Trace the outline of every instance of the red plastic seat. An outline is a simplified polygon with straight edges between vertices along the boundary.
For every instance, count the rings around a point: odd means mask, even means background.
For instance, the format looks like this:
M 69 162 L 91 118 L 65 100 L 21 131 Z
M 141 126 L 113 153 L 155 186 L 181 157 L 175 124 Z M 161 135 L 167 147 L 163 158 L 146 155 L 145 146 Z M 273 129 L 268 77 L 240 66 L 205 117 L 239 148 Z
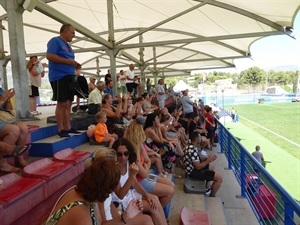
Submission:
M 66 168 L 70 167 L 69 163 L 53 161 L 47 158 L 45 158 L 36 161 L 24 167 L 23 172 L 23 177 L 33 177 L 43 179 L 49 179 L 58 174 L 63 172 Z
M 63 150 L 62 150 L 58 152 L 53 155 L 53 160 L 56 161 L 66 162 L 70 162 L 73 164 L 75 164 L 85 160 L 86 159 L 91 155 L 91 153 L 82 151 L 76 151 L 70 148 L 68 148 Z
M 6 225 L 11 224 L 20 217 L 24 214 L 29 211 L 37 205 L 41 203 L 45 198 L 44 191 L 45 181 L 40 179 L 34 178 L 25 178 L 18 175 L 14 173 L 11 173 L 0 177 L 3 182 L 0 186 L 0 201 L 2 205 L 0 205 L 0 217 L 1 225 Z
M 71 163 L 67 163 L 63 162 L 53 161 L 47 158 L 43 158 L 43 159 L 38 160 L 24 167 L 23 172 L 23 177 L 39 178 L 44 180 L 48 183 L 45 187 L 45 194 L 47 198 L 49 196 L 61 188 L 67 183 L 77 178 L 78 174 L 75 172 L 73 167 Z
M 3 183 L 0 186 L 0 201 L 7 203 L 14 201 L 19 198 L 23 195 L 27 194 L 29 192 L 37 186 L 43 184 L 44 182 L 43 180 L 35 178 L 25 178 L 18 175 L 14 173 L 11 173 L 0 177 Z
M 78 176 L 84 171 L 85 167 L 85 161 L 89 156 L 90 158 L 91 153 L 87 152 L 79 151 L 74 151 L 73 149 L 69 148 L 68 148 L 54 154 L 53 159 L 55 161 L 57 161 L 69 163 L 73 164 L 73 169 L 74 175 L 76 175 Z
M 183 207 L 181 211 L 181 217 L 180 219 L 181 225 L 209 225 L 211 224 L 210 221 L 209 213 L 205 211 L 196 210 L 185 207 Z

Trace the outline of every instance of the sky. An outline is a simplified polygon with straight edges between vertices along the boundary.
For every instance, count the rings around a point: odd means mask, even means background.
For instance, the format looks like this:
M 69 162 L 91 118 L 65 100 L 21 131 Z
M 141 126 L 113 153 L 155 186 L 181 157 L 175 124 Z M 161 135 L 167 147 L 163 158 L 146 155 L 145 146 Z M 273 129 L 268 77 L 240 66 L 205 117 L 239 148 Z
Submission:
M 294 31 L 296 39 L 292 38 L 287 35 L 282 35 L 266 37 L 256 41 L 251 45 L 250 50 L 253 59 L 238 59 L 234 60 L 235 68 L 231 69 L 223 69 L 218 71 L 233 73 L 239 73 L 242 71 L 254 66 L 257 66 L 267 71 L 276 67 L 281 67 L 290 66 L 295 69 L 300 70 L 300 10 L 295 18 L 294 25 Z M 199 71 L 192 71 L 192 74 L 203 73 L 203 69 Z M 207 71 L 211 73 L 211 70 Z
M 267 37 L 259 40 L 252 44 L 250 48 L 250 51 L 252 55 L 252 59 L 247 59 L 235 60 L 234 62 L 236 66 L 236 72 L 239 72 L 253 66 L 257 66 L 263 69 L 268 70 L 269 68 L 281 66 L 293 65 L 299 69 L 300 69 L 300 12 L 297 13 L 294 24 L 294 29 L 296 40 L 286 35 L 274 36 Z

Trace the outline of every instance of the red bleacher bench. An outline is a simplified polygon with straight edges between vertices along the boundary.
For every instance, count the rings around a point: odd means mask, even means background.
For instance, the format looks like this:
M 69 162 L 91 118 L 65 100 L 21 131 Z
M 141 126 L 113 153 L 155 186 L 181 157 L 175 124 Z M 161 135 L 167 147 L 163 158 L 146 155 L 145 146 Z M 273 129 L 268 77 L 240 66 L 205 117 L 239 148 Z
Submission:
M 39 160 L 38 160 L 24 167 L 23 172 L 23 177 L 27 177 L 36 178 L 42 179 L 46 181 L 47 185 L 45 185 L 45 193 L 46 197 L 50 196 L 50 195 L 58 190 L 62 187 L 67 183 L 71 181 L 78 176 L 72 169 L 73 169 L 73 167 L 71 163 L 61 162 L 51 160 L 48 158 L 44 158 Z
M 85 160 L 92 155 L 91 154 L 90 152 L 78 151 L 76 151 L 70 148 L 68 148 L 58 152 L 53 155 L 53 160 L 55 161 L 69 163 L 73 164 L 73 171 L 78 175 L 79 175 L 84 171 L 85 167 Z
M 209 213 L 205 211 L 195 210 L 190 208 L 184 207 L 183 207 L 181 211 L 180 218 L 180 225 L 211 225 L 209 214 Z
M 41 179 L 35 178 L 25 178 L 18 175 L 14 173 L 11 173 L 0 177 L 2 183 L 0 186 L 0 217 L 1 225 L 7 225 L 11 224 L 20 217 L 27 212 L 44 200 L 44 187 L 45 181 Z
M 28 137 L 27 138 L 26 144 L 27 142 L 27 144 L 32 142 L 31 139 L 31 133 L 37 131 L 39 128 L 39 126 L 33 125 L 27 125 L 29 133 Z
M 91 154 L 90 152 L 80 151 L 76 151 L 70 148 L 69 148 L 62 150 L 54 154 L 53 159 L 53 160 L 58 161 L 66 162 L 70 162 L 73 164 L 75 164 L 87 159 Z

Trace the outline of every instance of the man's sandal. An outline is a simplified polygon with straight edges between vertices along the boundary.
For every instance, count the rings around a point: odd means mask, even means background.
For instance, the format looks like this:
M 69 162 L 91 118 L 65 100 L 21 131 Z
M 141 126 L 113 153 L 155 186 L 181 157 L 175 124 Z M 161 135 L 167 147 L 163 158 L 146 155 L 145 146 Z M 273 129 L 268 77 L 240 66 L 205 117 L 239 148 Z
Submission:
M 3 158 L 6 158 L 17 157 L 23 154 L 31 148 L 31 147 L 30 143 L 29 145 L 20 146 L 16 146 L 12 152 L 10 152 L 12 153 L 8 155 L 4 155 Z

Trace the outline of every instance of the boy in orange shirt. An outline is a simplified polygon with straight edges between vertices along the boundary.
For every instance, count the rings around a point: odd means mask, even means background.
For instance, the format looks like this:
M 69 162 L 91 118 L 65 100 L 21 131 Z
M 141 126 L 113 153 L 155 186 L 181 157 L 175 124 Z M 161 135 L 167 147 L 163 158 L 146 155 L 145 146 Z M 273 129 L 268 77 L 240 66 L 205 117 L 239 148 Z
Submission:
M 112 146 L 115 141 L 118 137 L 116 134 L 112 134 L 108 133 L 107 124 L 106 126 L 107 117 L 105 113 L 100 111 L 96 115 L 96 119 L 98 123 L 95 128 L 94 131 L 95 140 L 100 143 L 105 142 L 109 142 L 109 148 L 112 148 Z

